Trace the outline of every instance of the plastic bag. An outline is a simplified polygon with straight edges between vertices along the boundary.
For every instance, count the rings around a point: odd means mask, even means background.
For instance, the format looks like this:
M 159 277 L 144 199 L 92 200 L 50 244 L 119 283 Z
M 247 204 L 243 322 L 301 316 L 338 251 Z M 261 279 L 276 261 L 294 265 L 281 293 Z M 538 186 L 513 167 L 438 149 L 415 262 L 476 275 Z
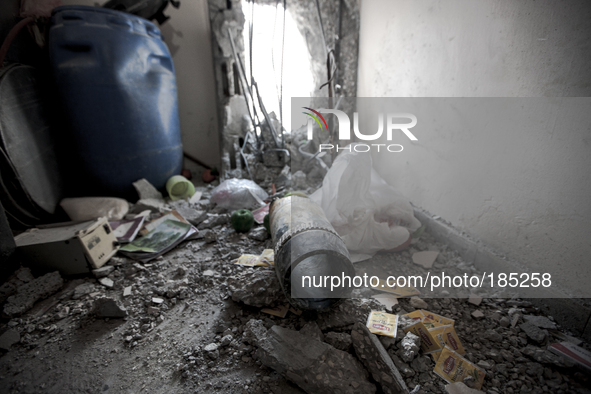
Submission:
M 268 199 L 268 194 L 259 186 L 253 181 L 245 179 L 228 179 L 215 188 L 212 192 L 210 200 L 220 206 L 229 210 L 248 209 L 264 205 L 263 200 Z
M 323 180 L 322 187 L 309 197 L 322 207 L 328 219 L 342 238 L 350 253 L 351 261 L 356 262 L 370 258 L 380 250 L 389 250 L 397 247 L 408 241 L 412 233 L 422 225 L 414 216 L 413 208 L 408 200 L 397 192 L 395 188 L 385 182 L 373 167 L 371 154 L 363 152 L 355 152 L 352 148 L 352 152 L 344 151 L 337 158 Z

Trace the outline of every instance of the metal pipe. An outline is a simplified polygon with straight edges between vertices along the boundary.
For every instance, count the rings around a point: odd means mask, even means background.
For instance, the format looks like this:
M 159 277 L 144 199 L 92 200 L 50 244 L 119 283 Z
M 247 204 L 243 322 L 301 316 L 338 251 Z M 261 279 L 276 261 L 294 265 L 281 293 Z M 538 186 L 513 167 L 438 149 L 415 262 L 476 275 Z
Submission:
M 275 252 L 275 270 L 284 293 L 291 304 L 297 308 L 306 309 L 324 309 L 337 304 L 340 300 L 349 296 L 351 292 L 351 284 L 355 271 L 349 257 L 348 251 L 344 243 L 325 216 L 322 208 L 308 198 L 293 195 L 273 202 L 270 208 L 270 226 Z M 347 282 L 342 278 L 349 277 L 349 283 L 344 283 L 331 289 L 331 281 L 319 287 L 315 286 L 326 277 L 338 277 L 343 282 Z

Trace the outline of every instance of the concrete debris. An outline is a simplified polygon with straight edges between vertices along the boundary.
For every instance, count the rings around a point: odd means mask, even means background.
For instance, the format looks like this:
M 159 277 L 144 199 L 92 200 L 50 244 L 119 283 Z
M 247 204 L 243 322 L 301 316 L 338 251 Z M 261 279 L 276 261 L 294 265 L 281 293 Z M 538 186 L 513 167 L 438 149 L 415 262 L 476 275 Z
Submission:
M 267 329 L 262 321 L 255 319 L 251 319 L 246 323 L 243 334 L 243 341 L 250 344 L 258 347 L 260 343 L 265 340 L 267 333 Z
M 331 308 L 327 313 L 319 313 L 318 316 L 317 323 L 322 331 L 327 331 L 331 330 L 349 328 L 358 321 L 366 321 L 371 310 L 384 311 L 384 306 L 374 299 L 344 299 L 338 306 Z
M 590 379 L 570 362 L 548 350 L 558 342 L 572 342 L 587 350 L 589 346 L 559 326 L 528 301 L 467 290 L 462 298 L 400 298 L 387 304 L 388 313 L 399 315 L 399 327 L 396 338 L 368 335 L 364 326 L 370 311 L 384 311 L 386 307 L 373 297 L 376 292 L 365 289 L 325 311 L 304 311 L 291 308 L 283 319 L 263 313 L 261 308 L 288 305 L 272 267 L 250 267 L 234 263 L 243 254 L 259 255 L 274 245 L 261 226 L 246 234 L 237 234 L 228 223 L 228 211 L 210 203 L 212 187 L 201 187 L 202 198 L 195 204 L 184 201 L 160 202 L 159 212 L 188 209 L 208 220 L 198 239 L 188 241 L 145 265 L 117 255 L 90 277 L 66 280 L 61 292 L 37 304 L 28 312 L 0 322 L 0 347 L 6 354 L 0 358 L 0 375 L 4 386 L 20 392 L 52 391 L 71 370 L 64 365 L 75 365 L 81 384 L 105 392 L 97 367 L 108 364 L 120 366 L 133 359 L 128 380 L 114 380 L 125 391 L 133 390 L 139 378 L 151 388 L 162 382 L 175 382 L 172 391 L 185 392 L 255 393 L 336 392 L 376 392 L 376 381 L 380 392 L 392 391 L 395 378 L 394 367 L 409 390 L 416 394 L 442 394 L 475 387 L 475 378 L 467 377 L 462 384 L 448 385 L 434 373 L 433 355 L 426 355 L 417 350 L 419 343 L 412 334 L 405 335 L 401 328 L 411 319 L 400 316 L 418 307 L 455 320 L 455 329 L 465 349 L 463 357 L 487 372 L 481 391 L 488 394 L 553 392 L 589 394 Z M 407 252 L 375 255 L 375 261 L 399 275 L 407 275 L 419 268 L 412 260 L 412 254 L 423 251 L 442 250 L 431 269 L 453 275 L 477 270 L 445 245 L 438 243 L 426 232 L 413 242 Z M 19 296 L 27 286 L 37 281 L 26 268 L 22 268 L 0 287 L 0 301 Z M 283 167 L 268 168 L 252 159 L 253 178 L 261 176 L 269 193 L 271 183 L 279 178 Z M 300 173 L 304 184 L 314 176 L 311 167 Z M 81 344 L 90 350 L 83 353 L 70 351 Z M 50 295 L 48 291 L 32 297 L 40 301 Z M 113 287 L 99 284 L 97 280 L 108 279 Z M 55 290 L 61 286 L 62 279 L 57 274 Z M 293 191 L 299 177 L 292 173 Z M 1 307 L 13 305 L 13 298 Z
M 367 373 L 358 360 L 350 354 L 336 349 L 329 345 L 295 331 L 278 326 L 274 326 L 269 329 L 265 340 L 260 342 L 255 354 L 262 364 L 273 369 L 309 393 L 375 393 L 375 386 L 367 380 Z
M 103 278 L 98 279 L 99 283 L 108 288 L 112 288 L 114 285 L 114 281 L 109 278 L 105 277 L 101 277 Z
M 286 302 L 286 301 L 274 270 L 256 267 L 258 268 L 246 270 L 233 277 L 228 278 L 227 283 L 232 299 L 254 307 L 261 307 L 274 306 L 278 304 Z
M 55 271 L 35 279 L 18 287 L 16 293 L 7 298 L 4 308 L 4 313 L 11 317 L 18 316 L 29 310 L 37 301 L 45 298 L 59 290 L 63 285 L 63 280 L 58 271 Z
M 206 354 L 210 359 L 215 360 L 219 358 L 220 354 L 220 353 L 218 349 L 218 345 L 215 343 L 210 343 L 204 347 L 204 350 Z
M 97 269 L 92 270 L 92 272 L 97 279 L 101 278 L 106 277 L 110 274 L 115 270 L 115 267 L 110 265 L 106 265 L 102 267 Z
M 75 287 L 74 292 L 72 296 L 72 299 L 76 300 L 80 299 L 85 296 L 96 291 L 96 287 L 93 283 L 87 282 L 85 282 Z
M 96 317 L 103 318 L 122 318 L 128 316 L 126 309 L 115 300 L 110 298 L 99 298 L 94 301 L 92 312 Z
M 547 335 L 546 331 L 539 328 L 531 323 L 526 322 L 519 325 L 519 327 L 527 336 L 530 339 L 534 342 L 540 344 L 544 341 Z
M 420 348 L 420 338 L 416 335 L 409 331 L 401 341 L 401 351 L 400 355 L 403 361 L 407 363 L 412 362 L 414 358 L 418 355 Z
M 208 213 L 207 216 L 197 227 L 199 230 L 206 229 L 211 229 L 218 226 L 227 224 L 229 221 L 229 214 L 212 214 Z
M 347 333 L 341 333 L 332 331 L 327 333 L 324 337 L 324 341 L 339 350 L 341 350 L 346 352 L 350 352 L 352 348 L 352 340 L 351 335 Z
M 411 297 L 410 300 L 410 304 L 413 308 L 418 309 L 424 309 L 428 310 L 429 309 L 429 305 L 422 299 L 418 297 Z
M 464 383 L 460 382 L 456 382 L 456 383 L 445 385 L 446 393 L 449 394 L 485 394 L 482 391 L 473 389 L 465 385 Z
M 480 310 L 476 310 L 472 312 L 471 315 L 474 319 L 479 320 L 483 318 L 484 318 L 484 314 Z
M 0 350 L 7 351 L 8 351 L 13 344 L 20 342 L 20 335 L 18 331 L 12 330 L 7 330 L 6 332 L 1 335 L 0 336 Z
M 392 360 L 376 336 L 370 332 L 364 324 L 358 322 L 354 326 L 351 332 L 352 340 L 356 355 L 370 372 L 375 381 L 379 383 L 383 392 L 387 394 L 391 393 L 396 394 L 408 393 L 409 391 L 400 373 L 394 364 Z
M 546 329 L 555 329 L 556 327 L 556 323 L 555 323 L 548 318 L 544 316 L 524 315 L 522 316 L 524 321 L 533 325 L 539 328 Z
M 140 200 L 145 199 L 150 199 L 163 200 L 162 194 L 147 180 L 143 178 L 133 183 L 133 185 L 137 192 Z
M 318 324 L 314 321 L 305 324 L 299 331 L 301 334 L 309 336 L 314 338 L 320 341 L 324 341 L 325 340 L 324 335 L 318 326 Z M 335 345 L 331 343 L 331 342 L 327 340 L 325 341 L 333 346 Z M 334 346 L 338 348 L 340 347 Z M 343 350 L 345 349 L 341 349 L 339 350 Z
M 269 238 L 269 234 L 263 226 L 262 226 L 255 228 L 251 229 L 248 233 L 248 237 L 254 240 L 262 242 Z

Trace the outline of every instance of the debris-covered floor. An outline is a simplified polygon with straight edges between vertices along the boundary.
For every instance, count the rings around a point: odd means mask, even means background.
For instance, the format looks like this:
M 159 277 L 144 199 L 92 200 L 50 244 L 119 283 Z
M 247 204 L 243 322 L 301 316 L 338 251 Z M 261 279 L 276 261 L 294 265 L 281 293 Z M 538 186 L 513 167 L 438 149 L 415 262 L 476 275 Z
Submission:
M 64 280 L 55 273 L 34 279 L 28 268 L 22 268 L 1 288 L 4 305 L 15 317 L 3 321 L 1 331 L 0 386 L 3 392 L 26 393 L 174 393 L 197 392 L 244 393 L 349 392 L 395 392 L 390 372 L 393 365 L 412 393 L 468 392 L 445 389 L 446 382 L 433 372 L 435 361 L 406 340 L 400 327 L 396 339 L 370 334 L 364 328 L 370 310 L 385 310 L 385 306 L 370 297 L 378 292 L 368 289 L 359 292 L 366 298 L 349 299 L 325 313 L 290 309 L 284 318 L 262 312 L 262 308 L 282 306 L 286 304 L 272 267 L 246 266 L 234 263 L 241 254 L 259 254 L 273 246 L 262 225 L 246 234 L 238 234 L 229 226 L 229 213 L 209 202 L 206 190 L 199 203 L 176 202 L 172 208 L 196 209 L 210 214 L 198 225 L 200 238 L 186 242 L 163 256 L 144 264 L 119 256 L 114 257 L 93 277 Z M 546 350 L 551 343 L 566 342 L 588 347 L 528 302 L 516 299 L 480 298 L 474 293 L 472 298 L 402 298 L 388 311 L 401 315 L 418 309 L 427 310 L 454 320 L 457 334 L 466 351 L 464 357 L 486 373 L 481 391 L 489 393 L 589 393 L 591 384 L 587 372 Z M 441 251 L 432 269 L 463 272 L 476 270 L 453 251 L 424 233 L 412 242 L 411 250 L 378 255 L 372 260 L 393 273 L 407 273 L 414 266 L 411 257 L 414 251 L 435 250 Z M 468 386 L 475 386 L 474 378 L 462 380 Z M 15 292 L 19 296 L 6 303 L 7 297 Z M 358 263 L 355 269 L 363 271 L 365 263 Z

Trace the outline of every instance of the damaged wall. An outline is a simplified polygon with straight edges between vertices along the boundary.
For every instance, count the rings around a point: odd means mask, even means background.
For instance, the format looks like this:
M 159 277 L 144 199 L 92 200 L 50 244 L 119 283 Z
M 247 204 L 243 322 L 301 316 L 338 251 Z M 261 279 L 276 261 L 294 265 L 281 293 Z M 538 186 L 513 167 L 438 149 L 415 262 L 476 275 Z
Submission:
M 591 166 L 588 153 L 590 116 L 588 99 L 573 98 L 565 105 L 552 107 L 552 113 L 533 112 L 530 119 L 538 119 L 518 127 L 503 124 L 468 127 L 453 127 L 444 123 L 440 130 L 427 130 L 401 154 L 376 156 L 379 171 L 389 183 L 399 188 L 415 204 L 440 216 L 515 260 L 528 264 L 530 272 L 560 271 L 560 281 L 574 291 L 588 285 L 579 274 L 588 270 L 586 262 L 591 251 L 588 239 L 591 212 L 588 202 L 591 186 L 588 170 Z M 550 1 L 532 1 L 513 3 L 498 1 L 464 2 L 371 1 L 362 3 L 359 75 L 359 97 L 402 97 L 574 97 L 591 95 L 591 76 L 588 71 L 591 49 L 588 39 L 591 8 L 582 1 L 556 4 Z
M 169 5 L 164 13 L 171 17 L 160 28 L 172 56 L 175 68 L 178 92 L 179 114 L 184 151 L 191 156 L 210 166 L 219 166 L 220 152 L 217 112 L 217 107 L 215 103 L 215 87 L 211 46 L 209 21 L 206 0 L 182 1 L 179 10 Z M 62 0 L 64 5 L 87 5 L 92 6 L 105 3 L 105 1 L 85 0 Z

